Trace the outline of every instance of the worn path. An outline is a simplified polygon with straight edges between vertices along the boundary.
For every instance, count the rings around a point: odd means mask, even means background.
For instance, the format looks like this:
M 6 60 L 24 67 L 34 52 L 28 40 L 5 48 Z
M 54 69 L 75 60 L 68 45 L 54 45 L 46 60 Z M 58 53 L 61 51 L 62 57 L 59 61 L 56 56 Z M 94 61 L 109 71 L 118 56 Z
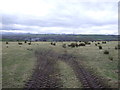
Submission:
M 36 52 L 36 55 L 38 59 L 37 60 L 37 64 L 33 74 L 30 80 L 26 83 L 25 88 L 29 89 L 32 88 L 61 88 L 62 86 L 62 84 L 61 84 L 59 79 L 56 77 L 60 77 L 58 73 L 60 72 L 58 71 L 60 70 L 56 69 L 55 64 L 56 64 L 56 60 L 53 60 L 53 55 L 48 55 L 51 57 L 45 56 L 48 54 L 40 53 Z M 81 83 L 82 83 L 84 89 L 85 88 L 105 88 L 105 86 L 98 77 L 95 76 L 88 71 L 77 62 L 75 57 L 71 55 L 65 54 L 61 55 L 58 55 L 58 60 L 62 60 L 63 61 L 69 65 L 71 66 L 74 71 L 76 76 Z
M 61 87 L 61 84 L 60 84 L 58 79 L 56 78 L 58 74 L 57 75 L 58 70 L 54 67 L 56 62 L 56 61 L 46 57 L 45 56 L 43 53 L 37 53 L 36 51 L 37 60 L 37 64 L 33 74 L 30 80 L 26 83 L 25 88 L 29 89 L 32 88 L 56 88 Z
M 71 55 L 65 54 L 62 55 L 58 58 L 62 58 L 60 59 L 62 60 L 70 65 L 73 69 L 78 79 L 82 84 L 84 88 L 105 88 L 106 87 L 103 83 L 100 78 L 97 77 L 91 73 L 83 67 L 82 66 L 82 65 L 77 62 L 75 57 Z

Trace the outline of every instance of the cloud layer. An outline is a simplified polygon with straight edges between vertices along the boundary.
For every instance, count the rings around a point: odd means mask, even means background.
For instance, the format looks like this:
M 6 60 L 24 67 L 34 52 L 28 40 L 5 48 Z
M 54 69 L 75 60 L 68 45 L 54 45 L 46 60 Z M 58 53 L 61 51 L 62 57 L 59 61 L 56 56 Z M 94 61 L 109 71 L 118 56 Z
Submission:
M 0 25 L 1 26 L 2 24 L 2 28 L 0 28 L 1 31 L 4 32 L 14 32 L 33 33 L 55 33 L 59 34 L 63 33 L 70 34 L 72 33 L 77 34 L 118 34 L 118 3 L 116 2 L 82 2 L 79 0 L 33 0 L 4 0 L 2 4 L 2 8 L 0 9 L 2 17 L 2 19 Z

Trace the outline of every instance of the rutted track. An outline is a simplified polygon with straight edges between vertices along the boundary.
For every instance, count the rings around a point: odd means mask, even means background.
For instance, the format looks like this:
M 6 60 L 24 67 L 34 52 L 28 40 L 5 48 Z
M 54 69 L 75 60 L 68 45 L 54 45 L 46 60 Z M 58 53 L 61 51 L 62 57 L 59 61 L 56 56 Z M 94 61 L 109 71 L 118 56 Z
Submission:
M 96 76 L 93 75 L 89 72 L 84 69 L 80 64 L 78 65 L 79 64 L 75 61 L 74 60 L 72 65 L 71 65 L 73 68 L 77 76 L 85 88 L 104 88 L 104 86 L 99 80 Z
M 56 77 L 60 77 L 59 72 L 59 70 L 55 67 L 56 63 L 56 60 L 61 60 L 65 62 L 66 63 L 71 66 L 74 71 L 76 76 L 81 83 L 82 83 L 84 89 L 85 88 L 106 88 L 106 87 L 100 79 L 96 76 L 92 74 L 88 71 L 81 65 L 77 62 L 75 57 L 74 56 L 69 54 L 65 54 L 59 55 L 60 54 L 55 55 L 55 53 L 50 51 L 49 49 L 48 51 L 42 52 L 36 52 L 37 60 L 37 64 L 33 74 L 30 80 L 26 83 L 25 88 L 25 89 L 38 88 L 61 88 L 62 86 L 62 84 L 61 84 L 59 79 Z
M 101 79 L 97 77 L 92 74 L 84 68 L 83 69 L 82 65 L 78 64 L 78 62 L 74 59 L 76 58 L 71 55 L 65 54 L 59 57 L 60 58 L 65 62 L 69 64 L 73 69 L 77 77 L 82 84 L 83 86 L 83 88 L 106 88 L 106 85 L 103 84 L 103 81 L 99 80 Z
M 47 54 L 49 53 L 51 52 L 44 53 L 36 52 L 36 55 L 38 59 L 37 60 L 37 64 L 34 72 L 30 80 L 26 83 L 25 88 L 25 89 L 38 88 L 56 88 L 60 87 L 60 84 L 58 79 L 56 78 L 57 72 L 58 71 L 54 66 L 56 62 L 56 61 L 46 57 Z

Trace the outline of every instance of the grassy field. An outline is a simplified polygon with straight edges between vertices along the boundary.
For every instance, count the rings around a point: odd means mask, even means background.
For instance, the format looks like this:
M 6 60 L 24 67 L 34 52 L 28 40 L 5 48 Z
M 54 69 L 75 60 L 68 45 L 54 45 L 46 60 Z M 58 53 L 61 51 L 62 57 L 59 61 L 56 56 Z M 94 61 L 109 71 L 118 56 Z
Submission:
M 101 50 L 99 50 L 99 48 L 95 46 L 93 45 L 95 44 L 93 44 L 89 46 L 89 45 L 85 47 L 82 48 L 81 46 L 78 50 L 77 48 L 70 52 L 73 53 L 79 57 L 77 61 L 81 63 L 88 69 L 94 73 L 99 76 L 101 76 L 107 81 L 108 85 L 110 85 L 112 87 L 117 87 L 118 77 L 118 50 L 115 50 L 115 46 L 119 43 L 117 42 L 116 42 L 112 41 L 114 42 L 109 42 L 106 44 L 102 44 L 100 45 L 104 48 Z M 104 54 L 104 51 L 107 50 L 109 51 L 109 54 L 108 55 Z M 110 59 L 112 58 L 113 60 Z
M 2 89 L 2 42 L 0 42 L 0 52 L 1 50 L 0 55 L 0 89 Z
M 2 84 L 3 88 L 22 88 L 26 82 L 30 77 L 31 76 L 34 69 L 35 68 L 36 58 L 34 54 L 34 51 L 39 50 L 45 50 L 50 49 L 55 53 L 54 55 L 54 56 L 63 54 L 66 53 L 72 55 L 76 57 L 76 61 L 81 64 L 90 71 L 96 75 L 103 78 L 111 87 L 117 87 L 118 83 L 117 84 L 118 78 L 118 50 L 115 50 L 115 46 L 117 46 L 118 42 L 116 41 L 109 41 L 111 42 L 107 42 L 107 44 L 99 44 L 104 48 L 100 50 L 98 47 L 99 46 L 95 46 L 95 42 L 90 45 L 78 47 L 79 48 L 69 48 L 71 47 L 63 48 L 62 45 L 63 43 L 68 44 L 72 43 L 70 42 L 57 42 L 57 45 L 55 46 L 50 45 L 50 42 L 33 42 L 32 45 L 29 45 L 24 43 L 21 46 L 16 43 L 18 42 L 9 42 L 8 47 L 8 49 L 5 43 L 6 42 L 3 42 L 2 49 L 2 57 L 3 73 Z M 74 72 L 70 66 L 64 62 L 57 60 L 57 65 L 56 65 L 60 71 L 61 76 L 60 78 L 64 88 L 75 88 L 82 87 L 81 83 L 78 81 L 76 77 Z M 109 52 L 109 54 L 104 54 L 104 50 L 108 50 Z
M 8 48 L 6 48 L 6 46 L 3 41 L 3 50 L 2 54 L 3 58 L 2 57 L 3 73 L 3 80 L 2 78 L 3 82 L 2 80 L 3 87 L 10 88 L 12 87 L 17 88 L 23 87 L 24 84 L 27 79 L 29 79 L 30 76 L 34 67 L 35 61 L 36 61 L 36 57 L 34 56 L 34 52 L 32 51 L 28 51 L 27 48 L 32 48 L 31 46 L 25 45 L 24 44 L 21 48 L 19 45 L 18 46 L 16 42 L 10 42 L 8 46 Z
M 63 87 L 66 88 L 81 88 L 81 84 L 77 79 L 74 73 L 74 72 L 70 66 L 65 63 L 61 61 L 58 61 L 58 66 L 60 70 L 61 77 L 60 77 L 63 82 L 61 83 L 63 83 Z

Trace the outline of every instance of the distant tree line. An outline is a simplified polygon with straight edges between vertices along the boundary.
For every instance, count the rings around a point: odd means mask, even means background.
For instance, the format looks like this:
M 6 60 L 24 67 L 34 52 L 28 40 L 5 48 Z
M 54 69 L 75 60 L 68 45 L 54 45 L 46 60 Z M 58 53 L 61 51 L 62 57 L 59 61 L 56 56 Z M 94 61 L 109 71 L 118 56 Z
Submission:
M 61 34 L 63 35 L 57 34 L 47 34 L 49 35 L 45 34 L 40 34 L 34 35 L 36 34 L 31 34 L 29 35 L 26 34 L 22 35 L 3 35 L 2 37 L 2 41 L 18 41 L 16 40 L 23 41 L 27 40 L 30 41 L 51 41 L 49 42 L 54 41 L 61 41 L 59 42 L 68 41 L 116 41 L 120 40 L 118 35 L 75 35 L 69 34 L 71 35 L 67 34 L 68 35 Z

